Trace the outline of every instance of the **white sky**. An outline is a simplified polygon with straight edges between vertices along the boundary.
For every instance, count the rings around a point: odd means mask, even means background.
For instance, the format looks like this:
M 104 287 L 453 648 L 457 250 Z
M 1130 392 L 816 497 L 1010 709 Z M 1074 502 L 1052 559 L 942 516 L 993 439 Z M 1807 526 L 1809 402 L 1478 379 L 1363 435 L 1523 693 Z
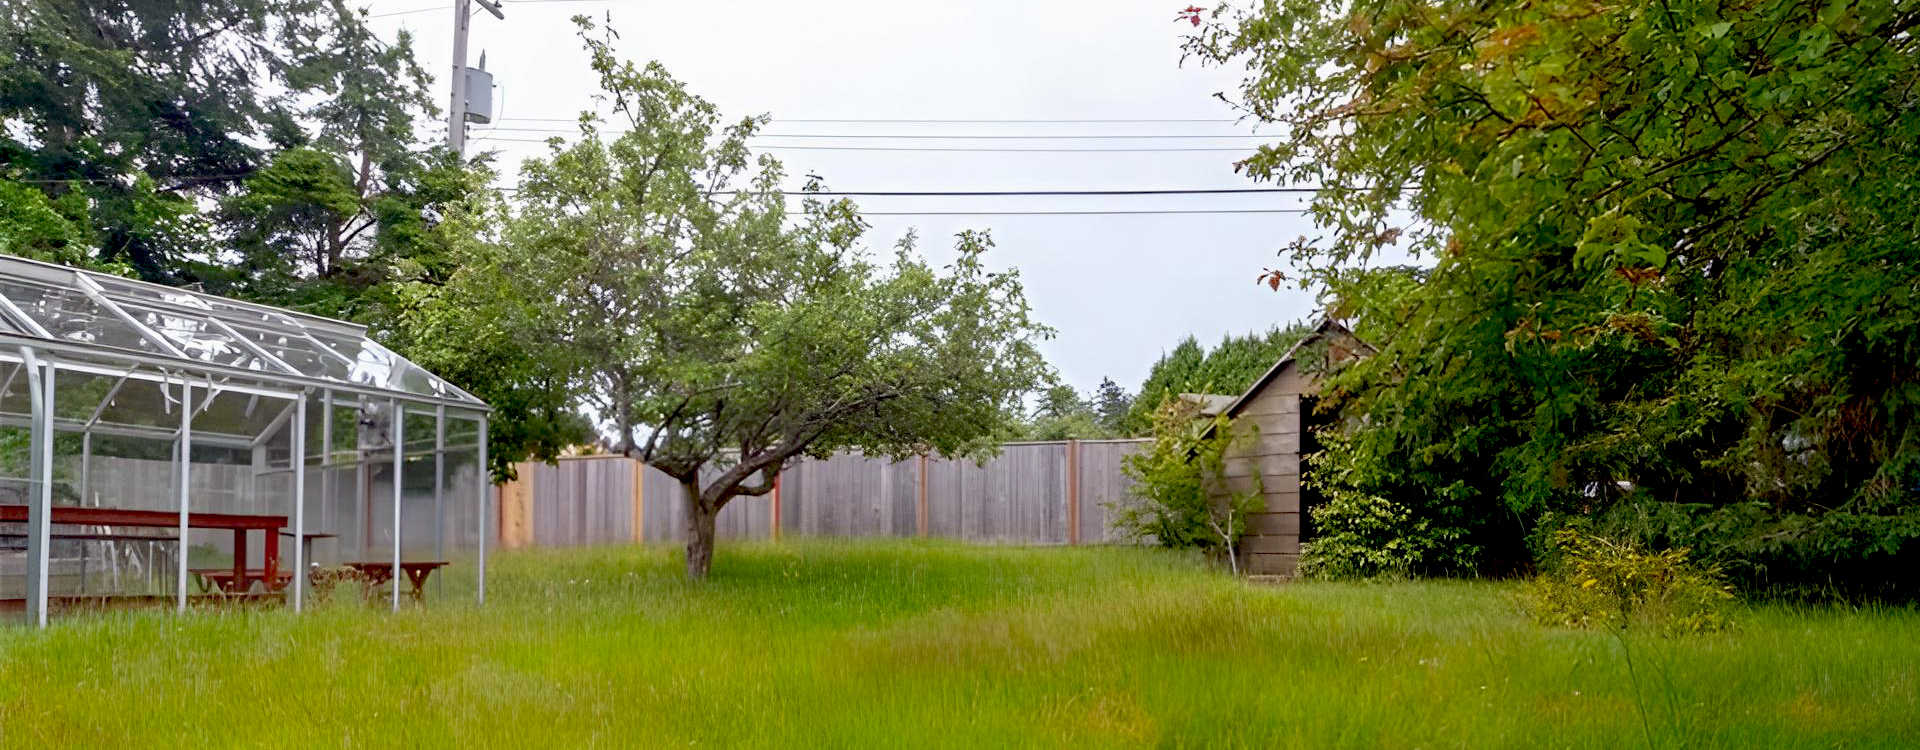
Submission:
M 1235 89 L 1241 72 L 1180 65 L 1179 42 L 1188 25 L 1174 21 L 1185 0 L 1046 0 L 1024 3 L 827 0 L 507 0 L 503 22 L 481 11 L 471 22 L 470 63 L 484 50 L 495 79 L 495 126 L 565 128 L 568 124 L 511 118 L 570 118 L 589 106 L 597 84 L 568 19 L 576 13 L 613 21 L 627 58 L 657 60 L 730 117 L 770 113 L 770 133 L 1036 135 L 1250 133 L 1250 126 L 1231 123 L 1028 123 L 1004 124 L 782 123 L 779 119 L 1210 119 L 1236 116 L 1212 94 Z M 1066 382 L 1086 392 L 1107 375 L 1132 392 L 1162 352 L 1190 333 L 1209 346 L 1226 333 L 1265 329 L 1313 314 L 1312 295 L 1289 287 L 1276 293 L 1254 283 L 1261 269 L 1278 263 L 1274 252 L 1297 235 L 1318 235 L 1308 218 L 1297 214 L 1165 214 L 1125 216 L 874 216 L 870 243 L 883 251 L 913 226 L 930 258 L 950 258 L 951 236 L 963 228 L 989 229 L 997 245 L 988 263 L 1019 268 L 1037 319 L 1059 331 L 1042 349 Z M 1135 153 L 949 153 L 774 150 L 794 176 L 817 174 L 838 190 L 1053 190 L 1254 187 L 1233 172 L 1234 151 Z M 855 199 L 869 211 L 1221 209 L 1301 207 L 1304 198 L 1290 194 L 1113 197 L 871 197 Z M 760 144 L 1042 148 L 1252 147 L 1259 139 L 1093 140 L 766 140 Z M 451 58 L 452 10 L 435 10 L 374 18 L 369 24 L 382 35 L 411 28 L 420 62 L 433 74 L 443 107 Z M 523 158 L 544 153 L 545 145 L 495 140 L 546 136 L 473 125 L 468 152 L 495 148 L 510 182 Z M 452 5 L 452 0 L 362 0 L 375 15 Z

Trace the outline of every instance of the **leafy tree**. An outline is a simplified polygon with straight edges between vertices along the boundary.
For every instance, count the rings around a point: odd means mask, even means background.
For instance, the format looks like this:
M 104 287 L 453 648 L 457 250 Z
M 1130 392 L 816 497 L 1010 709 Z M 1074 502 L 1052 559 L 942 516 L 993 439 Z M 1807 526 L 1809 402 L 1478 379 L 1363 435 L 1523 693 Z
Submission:
M 264 168 L 246 178 L 237 194 L 222 200 L 218 220 L 231 235 L 236 263 L 223 257 L 194 265 L 183 274 L 205 283 L 209 290 L 378 324 L 382 305 L 391 301 L 381 287 L 393 273 L 426 272 L 430 280 L 445 279 L 444 240 L 434 235 L 434 221 L 449 205 L 485 188 L 484 159 L 469 166 L 443 149 L 422 147 L 416 143 L 416 122 L 438 115 L 427 91 L 429 78 L 413 59 L 411 37 L 403 31 L 392 45 L 380 41 L 363 25 L 361 15 L 337 0 L 330 0 L 333 20 L 309 36 L 294 38 L 286 79 L 312 101 L 289 109 L 297 124 L 277 127 L 275 138 L 284 145 Z
M 1248 9 L 1215 10 L 1187 49 L 1204 59 L 1251 66 L 1240 102 L 1254 118 L 1284 124 L 1287 135 L 1239 165 L 1255 177 L 1326 187 L 1314 201 L 1329 238 L 1295 245 L 1294 262 L 1333 298 L 1357 297 L 1353 272 L 1396 243 L 1433 265 L 1378 354 L 1335 380 L 1357 425 L 1349 460 L 1392 469 L 1393 485 L 1352 488 L 1392 499 L 1416 519 L 1481 518 L 1463 543 L 1479 547 L 1478 565 L 1495 566 L 1546 513 L 1591 514 L 1631 505 L 1672 521 L 1651 532 L 1655 545 L 1691 546 L 1749 587 L 1833 580 L 1878 587 L 1920 548 L 1920 261 L 1911 176 L 1920 162 L 1919 60 L 1914 33 L 1920 8 L 1889 0 L 1811 4 L 1774 0 L 1735 4 L 1689 0 L 1603 4 L 1381 0 L 1349 6 L 1279 0 Z M 1398 211 L 1419 219 L 1402 232 Z
M 528 459 L 550 461 L 596 437 L 594 426 L 579 408 L 571 360 L 564 360 L 559 349 L 527 335 L 527 327 L 515 324 L 511 302 L 521 292 L 513 275 L 489 265 L 503 261 L 493 240 L 509 212 L 499 193 L 476 189 L 492 179 L 485 170 L 468 170 L 444 153 L 427 191 L 447 199 L 433 204 L 442 217 L 419 242 L 433 252 L 392 259 L 384 281 L 356 295 L 341 294 L 341 302 L 372 307 L 365 315 L 393 349 L 487 402 L 495 411 L 489 429 L 489 459 L 493 476 L 500 482 L 514 477 L 514 463 Z M 310 294 L 347 288 L 315 281 L 302 289 Z
M 1057 384 L 1044 391 L 1029 423 L 1025 425 L 1022 438 L 1032 440 L 1096 439 L 1109 437 L 1113 434 L 1102 425 L 1094 407 L 1069 385 Z
M 1197 376 L 1207 353 L 1191 335 L 1179 342 L 1156 362 L 1143 382 L 1123 424 L 1126 434 L 1139 435 L 1150 429 L 1153 411 L 1182 392 L 1187 392 L 1196 387 L 1207 387 L 1198 384 Z
M 1276 327 L 1262 334 L 1228 335 L 1213 349 L 1207 350 L 1191 337 L 1184 339 L 1154 365 L 1121 422 L 1123 434 L 1142 434 L 1150 429 L 1154 411 L 1181 393 L 1204 392 L 1237 395 L 1245 391 L 1309 332 L 1308 326 L 1295 325 Z
M 1123 422 L 1133 403 L 1133 396 L 1109 378 L 1103 378 L 1095 393 L 1093 407 L 1100 425 L 1109 435 L 1121 435 Z
M 260 164 L 262 142 L 291 123 L 291 96 L 275 96 L 270 89 L 291 84 L 284 73 L 297 63 L 288 53 L 328 24 L 333 9 L 319 0 L 216 0 L 184 3 L 153 0 L 101 3 L 78 0 L 20 0 L 0 7 L 0 118 L 18 125 L 0 132 L 0 158 L 55 197 L 71 192 L 85 193 L 104 258 L 125 261 L 149 279 L 170 279 L 174 261 L 202 252 L 205 233 L 170 220 L 194 213 L 193 200 L 226 193 Z
M 889 261 L 882 262 L 860 247 L 866 226 L 850 203 L 808 199 L 792 214 L 778 188 L 783 174 L 776 160 L 751 156 L 744 143 L 766 120 L 758 117 L 723 126 L 714 106 L 690 94 L 655 62 L 642 67 L 620 61 L 586 18 L 577 18 L 610 110 L 625 126 L 619 136 L 602 135 L 600 122 L 583 121 L 583 139 L 525 164 L 519 195 L 499 244 L 474 246 L 472 258 L 453 275 L 448 303 L 467 308 L 538 352 L 538 360 L 561 372 L 607 422 L 619 450 L 675 477 L 682 484 L 687 523 L 689 577 L 704 577 L 712 561 L 716 515 L 735 498 L 768 493 L 780 468 L 795 457 L 851 449 L 878 455 L 978 453 L 1013 431 L 1020 397 L 1040 383 L 1046 369 L 1032 342 L 1047 331 L 1030 322 L 1017 274 L 988 272 L 980 259 L 991 243 L 984 234 L 965 232 L 958 237 L 958 259 L 942 270 L 920 261 L 908 237 Z
M 1256 475 L 1247 489 L 1232 491 L 1225 474 L 1228 451 L 1235 440 L 1258 439 L 1253 430 L 1238 430 L 1226 416 L 1202 417 L 1193 402 L 1171 400 L 1153 412 L 1152 443 L 1144 450 L 1124 457 L 1121 469 L 1135 483 L 1129 495 L 1111 506 L 1113 526 L 1130 536 L 1175 549 L 1216 550 L 1222 552 L 1233 572 L 1238 573 L 1237 543 L 1246 530 L 1246 518 L 1263 508 L 1263 481 Z
M 46 261 L 79 265 L 89 262 L 95 239 L 84 202 L 79 194 L 69 194 L 56 199 L 31 186 L 0 179 L 0 253 Z

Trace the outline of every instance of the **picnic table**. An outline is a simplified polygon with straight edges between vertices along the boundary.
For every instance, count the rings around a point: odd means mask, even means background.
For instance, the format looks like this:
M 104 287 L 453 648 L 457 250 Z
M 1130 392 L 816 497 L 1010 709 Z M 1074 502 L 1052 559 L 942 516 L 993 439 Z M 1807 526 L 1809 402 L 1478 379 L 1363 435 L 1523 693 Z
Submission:
M 255 581 L 263 583 L 265 591 L 272 592 L 281 591 L 292 580 L 292 572 L 275 570 L 270 573 L 262 569 L 251 569 L 239 572 L 228 568 L 193 568 L 189 571 L 197 577 L 201 591 L 225 594 L 236 594 L 245 593 Z
M 231 570 L 221 569 L 225 584 L 220 590 L 237 593 L 246 591 L 255 581 L 265 581 L 269 590 L 275 590 L 288 579 L 279 572 L 279 540 L 277 532 L 287 524 L 287 516 L 219 513 L 191 513 L 188 522 L 190 528 L 232 530 L 234 565 Z M 54 505 L 49 523 L 56 525 L 87 525 L 155 528 L 179 528 L 179 511 L 140 510 Z M 264 538 L 263 568 L 247 569 L 248 532 L 262 530 Z M 0 504 L 0 522 L 27 522 L 29 506 L 22 504 Z
M 424 602 L 424 587 L 427 580 L 433 572 L 449 564 L 445 561 L 400 561 L 399 566 L 410 584 L 410 597 L 417 602 Z M 368 592 L 393 580 L 394 561 L 343 562 L 344 567 L 352 569 L 364 584 Z

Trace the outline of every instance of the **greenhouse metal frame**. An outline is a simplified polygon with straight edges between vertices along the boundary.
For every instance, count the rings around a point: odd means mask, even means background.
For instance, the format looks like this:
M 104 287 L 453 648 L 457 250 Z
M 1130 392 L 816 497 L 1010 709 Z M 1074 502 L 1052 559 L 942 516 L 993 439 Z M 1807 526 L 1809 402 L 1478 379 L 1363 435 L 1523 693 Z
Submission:
M 0 564 L 13 559 L 25 580 L 15 601 L 34 625 L 45 626 L 54 603 L 170 602 L 181 612 L 197 599 L 285 599 L 296 612 L 305 606 L 319 575 L 311 550 L 316 540 L 334 541 L 336 559 L 354 548 L 361 559 L 339 569 L 362 572 L 367 596 L 381 595 L 397 610 L 407 594 L 421 598 L 425 579 L 453 552 L 472 552 L 474 600 L 484 604 L 486 547 L 492 534 L 491 485 L 486 479 L 487 404 L 373 341 L 362 325 L 0 254 L 0 475 L 0 540 L 23 548 L 0 547 Z M 291 538 L 291 567 L 280 575 L 280 536 Z M 195 557 L 231 560 L 213 568 L 191 566 Z M 257 551 L 248 540 L 256 531 L 264 537 Z

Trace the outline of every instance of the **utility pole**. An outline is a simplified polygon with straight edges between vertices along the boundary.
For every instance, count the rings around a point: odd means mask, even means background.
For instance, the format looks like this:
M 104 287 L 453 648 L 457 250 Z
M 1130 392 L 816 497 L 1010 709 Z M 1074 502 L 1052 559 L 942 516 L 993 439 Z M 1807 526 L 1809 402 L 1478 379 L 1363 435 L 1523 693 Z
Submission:
M 449 120 L 448 146 L 458 155 L 464 155 L 466 114 L 468 97 L 466 88 L 467 68 L 466 64 L 469 26 L 472 13 L 471 4 L 476 3 L 500 20 L 504 20 L 504 15 L 499 5 L 489 0 L 456 0 L 453 8 L 455 18 Z

